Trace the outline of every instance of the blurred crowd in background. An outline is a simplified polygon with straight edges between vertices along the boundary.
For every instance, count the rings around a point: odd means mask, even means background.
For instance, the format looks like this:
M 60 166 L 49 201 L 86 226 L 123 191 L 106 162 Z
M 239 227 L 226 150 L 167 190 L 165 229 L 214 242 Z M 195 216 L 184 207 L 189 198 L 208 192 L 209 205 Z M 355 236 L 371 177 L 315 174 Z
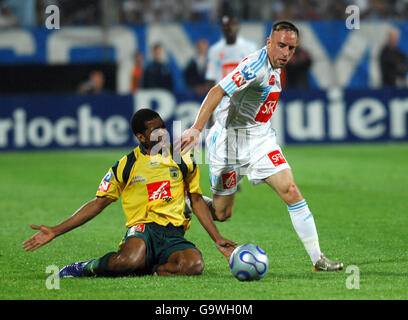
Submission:
M 118 24 L 136 24 L 160 22 L 201 21 L 219 23 L 224 15 L 233 13 L 240 22 L 288 20 L 294 21 L 311 20 L 344 20 L 346 16 L 346 6 L 357 5 L 360 11 L 360 18 L 368 20 L 380 19 L 384 20 L 401 21 L 408 19 L 408 0 L 271 0 L 74 0 L 0 0 L 0 28 L 15 27 L 33 27 L 42 25 L 46 15 L 45 8 L 50 5 L 57 5 L 60 11 L 61 26 L 82 26 L 97 25 L 106 26 Z M 149 48 L 151 59 L 139 52 L 135 52 L 130 91 L 134 92 L 140 88 L 151 88 L 158 87 L 172 90 L 174 85 L 170 68 L 165 58 L 166 48 L 159 42 Z M 394 29 L 389 35 L 388 41 L 382 50 L 379 60 L 382 77 L 382 85 L 389 87 L 405 87 L 407 83 L 408 61 L 404 53 L 399 50 L 400 32 Z M 200 39 L 196 44 L 196 55 L 184 70 L 185 83 L 190 89 L 198 94 L 203 94 L 209 90 L 205 75 L 209 45 L 207 39 Z M 300 47 L 286 68 L 287 80 L 287 88 L 309 88 L 309 72 L 313 62 L 308 52 Z M 82 94 L 103 92 L 106 85 L 106 76 L 99 70 L 93 70 L 86 81 L 78 85 L 77 91 Z
M 107 23 L 107 18 L 112 23 L 130 23 L 134 24 L 158 22 L 185 21 L 209 21 L 218 22 L 221 16 L 232 9 L 242 21 L 251 21 L 255 20 L 270 21 L 282 19 L 297 20 L 341 20 L 345 18 L 345 8 L 349 5 L 357 5 L 360 10 L 361 19 L 384 19 L 403 20 L 408 18 L 408 0 L 267 0 L 128 0 L 0 0 L 0 27 L 28 26 L 30 27 L 39 25 L 44 21 L 45 9 L 48 5 L 57 5 L 61 11 L 61 25 L 91 25 Z M 109 8 L 109 18 L 104 13 L 104 6 Z

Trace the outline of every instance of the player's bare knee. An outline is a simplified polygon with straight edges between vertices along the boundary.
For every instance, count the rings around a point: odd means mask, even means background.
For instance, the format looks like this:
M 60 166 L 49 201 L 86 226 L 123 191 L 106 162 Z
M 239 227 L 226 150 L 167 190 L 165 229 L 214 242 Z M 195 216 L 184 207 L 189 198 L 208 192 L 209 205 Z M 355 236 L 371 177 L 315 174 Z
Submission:
M 204 263 L 202 259 L 200 258 L 196 258 L 198 259 L 192 259 L 184 262 L 183 273 L 186 275 L 192 276 L 195 275 L 200 275 L 203 273 L 204 267 Z
M 294 204 L 302 200 L 303 198 L 297 185 L 293 182 L 288 185 L 286 194 L 285 195 L 285 201 L 289 204 Z
M 232 209 L 230 208 L 226 208 L 222 210 L 215 210 L 216 220 L 221 222 L 225 221 L 231 217 L 232 215 Z

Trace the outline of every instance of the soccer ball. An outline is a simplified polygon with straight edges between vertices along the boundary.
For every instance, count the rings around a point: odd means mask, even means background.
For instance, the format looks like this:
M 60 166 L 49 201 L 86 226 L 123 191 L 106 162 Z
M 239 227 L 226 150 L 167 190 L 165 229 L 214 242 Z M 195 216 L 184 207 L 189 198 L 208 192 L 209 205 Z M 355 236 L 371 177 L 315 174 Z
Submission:
M 231 255 L 229 261 L 229 265 L 232 273 L 238 280 L 243 281 L 247 281 L 258 280 L 265 276 L 269 263 L 268 258 L 266 254 L 261 248 L 254 244 L 243 244 L 235 249 Z

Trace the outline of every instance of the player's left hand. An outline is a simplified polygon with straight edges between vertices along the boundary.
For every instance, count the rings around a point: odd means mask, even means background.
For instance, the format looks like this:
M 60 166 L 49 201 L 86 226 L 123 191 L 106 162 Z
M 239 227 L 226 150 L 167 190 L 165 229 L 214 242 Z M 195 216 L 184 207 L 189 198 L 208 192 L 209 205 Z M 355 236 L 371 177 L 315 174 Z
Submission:
M 239 243 L 231 241 L 223 238 L 216 242 L 216 246 L 219 251 L 225 256 L 228 261 L 231 255 L 235 248 L 235 246 Z

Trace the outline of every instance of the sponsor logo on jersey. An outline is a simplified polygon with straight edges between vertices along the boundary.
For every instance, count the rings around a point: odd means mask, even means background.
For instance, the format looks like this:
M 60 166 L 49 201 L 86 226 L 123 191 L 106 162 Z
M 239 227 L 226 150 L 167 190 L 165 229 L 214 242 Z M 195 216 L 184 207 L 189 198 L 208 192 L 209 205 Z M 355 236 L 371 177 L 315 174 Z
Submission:
M 241 72 L 242 72 L 243 75 L 245 79 L 249 81 L 250 80 L 256 77 L 256 75 L 254 71 L 249 67 L 248 66 L 244 66 L 244 67 Z
M 98 192 L 108 192 L 109 188 L 110 188 L 111 184 L 110 182 L 113 176 L 113 173 L 109 171 L 104 177 L 101 182 L 98 189 Z
M 156 162 L 151 162 L 149 163 L 149 167 L 150 167 L 154 168 L 152 167 L 158 167 L 159 166 L 159 162 L 155 161 Z
M 171 199 L 170 182 L 171 181 L 167 180 L 166 181 L 162 181 L 146 184 L 147 190 L 148 191 L 149 201 L 151 201 L 159 199 Z
M 138 176 L 134 176 L 131 182 L 131 184 L 136 183 L 138 183 L 143 182 L 147 180 L 147 178 L 142 175 L 136 175 Z
M 279 150 L 276 150 L 268 154 L 268 156 L 274 165 L 276 167 L 282 164 L 286 163 L 286 161 L 285 159 Z
M 102 181 L 99 186 L 98 191 L 99 192 L 108 192 L 109 189 L 111 185 L 112 184 L 105 181 Z
M 239 87 L 240 87 L 246 83 L 246 81 L 244 75 L 240 72 L 239 71 L 237 72 L 232 76 L 232 80 L 234 81 L 238 88 Z
M 222 174 L 223 188 L 226 189 L 230 189 L 236 186 L 237 182 L 236 173 L 236 171 L 231 171 L 233 172 Z
M 105 176 L 104 175 L 103 181 L 108 182 L 110 182 L 113 176 L 113 173 L 109 171 Z
M 255 121 L 262 122 L 268 122 L 276 108 L 279 98 L 280 92 L 272 92 L 270 93 L 269 93 L 266 99 L 262 105 L 258 113 L 255 118 Z
M 269 85 L 274 85 L 275 83 L 275 76 L 273 73 L 269 80 Z
M 134 234 L 136 232 L 144 232 L 145 228 L 145 224 L 137 224 L 133 226 L 132 225 L 130 232 L 130 234 Z

